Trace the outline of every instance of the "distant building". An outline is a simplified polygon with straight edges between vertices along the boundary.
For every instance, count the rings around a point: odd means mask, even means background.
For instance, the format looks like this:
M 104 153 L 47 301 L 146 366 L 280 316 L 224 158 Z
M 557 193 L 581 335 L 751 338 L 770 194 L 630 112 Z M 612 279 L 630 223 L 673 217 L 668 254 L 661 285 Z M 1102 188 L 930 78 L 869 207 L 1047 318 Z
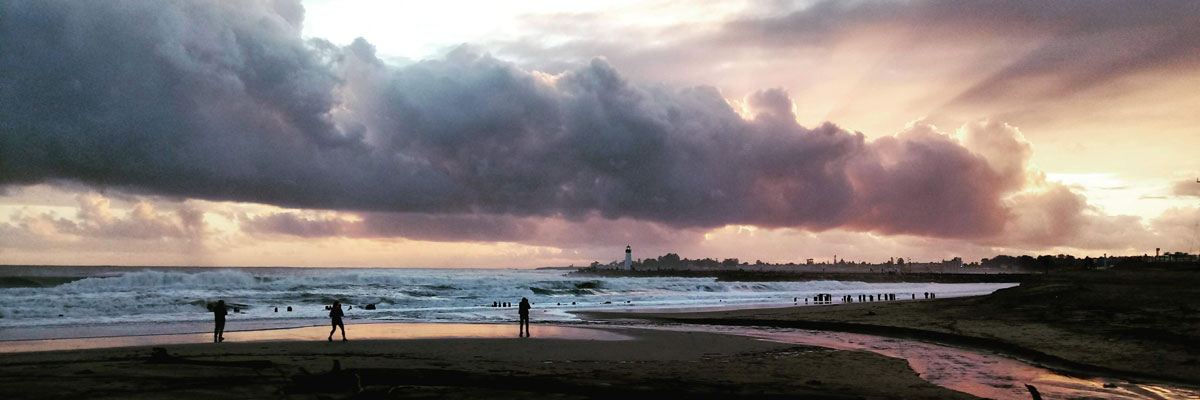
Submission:
M 632 263 L 631 246 L 627 245 L 625 252 L 624 270 L 631 270 Z

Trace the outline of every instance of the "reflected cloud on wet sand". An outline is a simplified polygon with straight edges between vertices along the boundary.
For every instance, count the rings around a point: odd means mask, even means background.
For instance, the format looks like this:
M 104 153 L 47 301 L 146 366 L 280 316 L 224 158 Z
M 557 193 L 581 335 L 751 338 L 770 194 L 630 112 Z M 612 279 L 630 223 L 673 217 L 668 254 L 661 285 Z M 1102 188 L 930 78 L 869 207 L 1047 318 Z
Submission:
M 347 336 L 353 340 L 465 338 L 477 339 L 514 338 L 517 332 L 515 325 L 488 324 L 396 323 L 374 323 L 349 325 Z M 12 341 L 0 341 L 0 353 L 30 352 L 180 344 L 211 343 L 212 333 L 128 336 L 66 339 Z M 299 341 L 318 341 L 323 342 L 328 333 L 327 325 L 297 328 L 230 332 L 225 333 L 226 342 Z M 557 326 L 535 326 L 532 331 L 534 339 L 559 339 L 616 341 L 633 339 L 628 336 L 606 330 Z

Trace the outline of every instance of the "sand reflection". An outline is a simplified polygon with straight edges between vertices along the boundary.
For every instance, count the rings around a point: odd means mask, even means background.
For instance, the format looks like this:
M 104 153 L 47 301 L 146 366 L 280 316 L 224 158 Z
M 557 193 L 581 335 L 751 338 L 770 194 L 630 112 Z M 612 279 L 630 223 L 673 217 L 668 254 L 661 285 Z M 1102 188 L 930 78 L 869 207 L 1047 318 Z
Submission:
M 1017 360 L 989 353 L 916 341 L 859 334 L 774 328 L 760 328 L 713 326 L 683 326 L 664 329 L 677 330 L 697 330 L 742 335 L 780 342 L 817 346 L 836 349 L 868 351 L 891 357 L 906 359 L 911 367 L 924 379 L 939 386 L 985 398 L 1002 399 L 1029 399 L 1030 395 L 1024 384 L 1035 385 L 1045 399 L 1086 398 L 1130 399 L 1200 399 L 1200 390 L 1155 384 L 1135 383 L 1114 379 L 1098 378 L 1086 379 L 1067 376 Z
M 487 324 L 396 323 L 372 323 L 347 326 L 350 340 L 457 338 L 517 338 L 517 327 L 513 325 Z M 212 333 L 181 334 L 38 340 L 10 341 L 0 341 L 0 353 L 70 350 L 159 345 L 203 343 L 212 343 Z M 292 341 L 325 341 L 329 331 L 328 325 L 296 328 L 231 332 L 225 332 L 226 342 Z M 631 337 L 606 330 L 546 325 L 536 326 L 532 327 L 532 339 L 600 340 L 605 341 L 630 340 Z

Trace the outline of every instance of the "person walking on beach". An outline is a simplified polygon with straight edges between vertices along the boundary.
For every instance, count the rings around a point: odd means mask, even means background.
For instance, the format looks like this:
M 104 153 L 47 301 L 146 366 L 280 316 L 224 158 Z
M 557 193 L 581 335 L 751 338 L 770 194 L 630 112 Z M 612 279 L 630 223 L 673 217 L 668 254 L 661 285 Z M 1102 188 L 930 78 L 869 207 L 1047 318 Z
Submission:
M 531 307 L 528 299 L 523 297 L 519 304 L 519 336 L 530 337 L 529 326 L 529 311 Z
M 213 310 L 215 320 L 214 339 L 214 343 L 223 342 L 223 333 L 225 325 L 225 318 L 228 313 L 224 300 L 219 300 L 212 310 Z
M 339 301 L 335 301 L 331 308 L 330 315 L 332 328 L 328 338 L 328 341 L 332 342 L 332 336 L 340 326 L 342 335 L 342 341 L 347 341 L 345 334 L 344 324 L 342 319 L 344 315 Z

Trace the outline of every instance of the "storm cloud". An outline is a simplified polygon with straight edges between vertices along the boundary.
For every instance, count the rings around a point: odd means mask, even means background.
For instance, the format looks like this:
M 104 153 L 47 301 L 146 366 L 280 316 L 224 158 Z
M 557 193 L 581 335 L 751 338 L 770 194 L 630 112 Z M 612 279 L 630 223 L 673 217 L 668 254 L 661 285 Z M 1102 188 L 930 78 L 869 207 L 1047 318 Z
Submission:
M 1178 181 L 1174 184 L 1172 190 L 1172 194 L 1180 196 L 1193 196 L 1200 197 L 1200 179 L 1195 180 L 1197 181 L 1187 180 Z
M 361 239 L 380 239 L 403 238 L 411 240 L 468 242 L 508 242 L 577 250 L 598 249 L 611 252 L 613 248 L 635 243 L 640 247 L 668 251 L 677 246 L 692 244 L 702 240 L 704 232 L 700 230 L 672 229 L 655 223 L 625 219 L 606 219 L 594 216 L 578 221 L 573 221 L 557 218 L 459 214 L 455 215 L 436 215 L 416 213 L 392 213 L 386 212 L 344 213 L 288 211 L 245 217 L 240 221 L 241 231 L 256 235 L 307 238 L 322 238 L 337 237 Z
M 234 3 L 210 1 L 145 2 L 12 1 L 0 17 L 0 147 L 0 186 L 67 180 L 155 195 L 262 203 L 294 208 L 408 213 L 394 233 L 405 236 L 416 229 L 438 238 L 527 237 L 529 230 L 502 217 L 627 218 L 682 228 L 743 224 L 823 230 L 833 228 L 942 237 L 984 237 L 1002 231 L 1010 213 L 1004 199 L 1022 187 L 1028 153 L 989 153 L 984 147 L 1024 148 L 1019 132 L 997 125 L 968 126 L 966 143 L 918 123 L 898 135 L 872 140 L 829 123 L 811 129 L 797 124 L 788 92 L 773 88 L 750 95 L 745 112 L 733 108 L 714 87 L 672 87 L 634 84 L 600 58 L 555 75 L 531 71 L 464 46 L 441 58 L 396 68 L 381 61 L 364 39 L 341 48 L 321 39 L 302 39 L 299 5 L 285 1 Z M 285 214 L 258 221 L 264 226 L 316 236 L 348 232 L 343 220 L 299 220 Z M 465 231 L 439 230 L 440 223 L 463 224 Z
M 917 49 L 966 44 L 991 56 L 978 67 L 988 69 L 987 64 L 1001 62 L 1004 66 L 960 94 L 954 101 L 977 102 L 1006 98 L 1052 97 L 1070 94 L 1141 72 L 1200 65 L 1200 3 L 1184 0 L 1132 3 L 1118 0 L 1084 1 L 1054 1 L 1018 0 L 983 2 L 966 2 L 943 0 L 848 2 L 825 0 L 785 13 L 740 19 L 730 22 L 715 40 L 738 45 L 755 44 L 768 48 L 823 48 L 848 37 L 868 33 L 899 38 L 901 53 Z

